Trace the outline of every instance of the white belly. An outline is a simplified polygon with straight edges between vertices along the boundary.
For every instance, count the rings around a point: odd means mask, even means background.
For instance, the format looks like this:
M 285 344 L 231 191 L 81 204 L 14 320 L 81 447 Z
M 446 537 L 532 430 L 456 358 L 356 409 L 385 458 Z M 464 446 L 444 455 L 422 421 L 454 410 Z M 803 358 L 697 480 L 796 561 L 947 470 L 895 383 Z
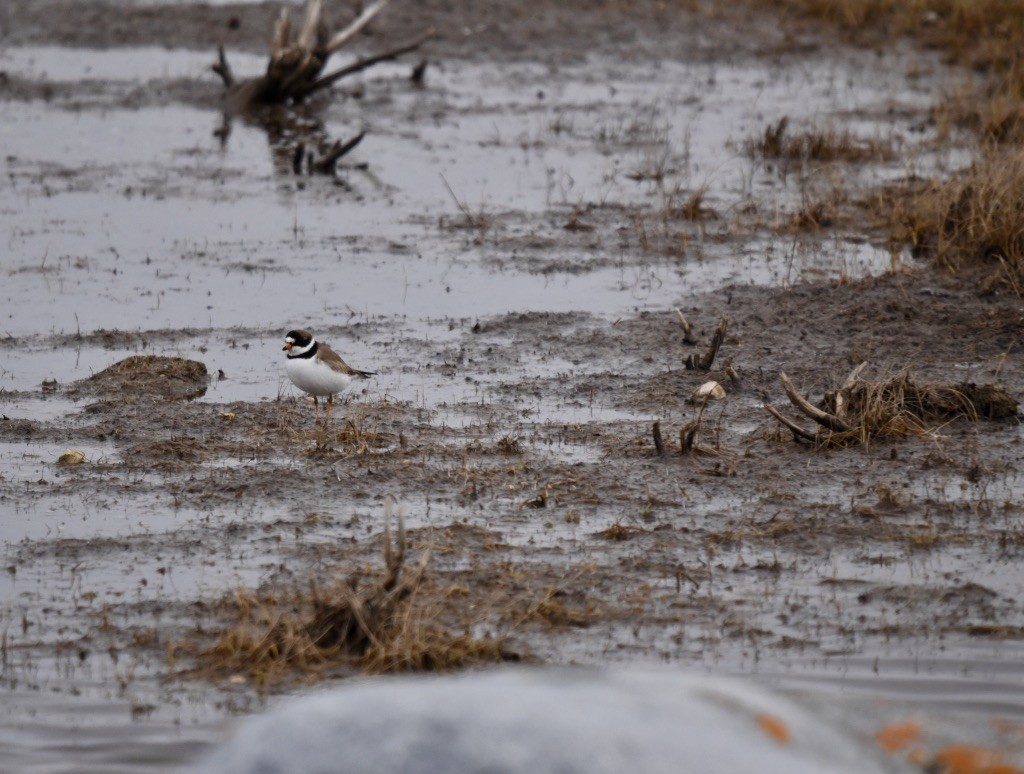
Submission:
M 352 380 L 351 376 L 337 372 L 314 358 L 291 358 L 286 361 L 286 372 L 293 383 L 300 389 L 307 393 L 318 396 L 329 396 L 345 390 L 350 384 Z

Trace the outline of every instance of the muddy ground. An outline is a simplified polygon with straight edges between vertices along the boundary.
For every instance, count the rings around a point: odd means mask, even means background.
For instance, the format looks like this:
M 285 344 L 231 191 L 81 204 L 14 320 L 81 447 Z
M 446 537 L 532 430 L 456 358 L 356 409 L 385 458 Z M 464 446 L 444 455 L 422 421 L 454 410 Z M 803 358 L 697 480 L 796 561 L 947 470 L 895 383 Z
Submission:
M 499 658 L 544 663 L 662 663 L 760 675 L 778 684 L 906 702 L 858 721 L 865 732 L 886 713 L 934 712 L 966 741 L 997 744 L 1014 757 L 1021 739 L 988 723 L 1024 711 L 1021 675 L 1022 433 L 1018 419 L 933 422 L 929 434 L 826 449 L 799 443 L 763 410 L 767 401 L 788 412 L 780 371 L 816 402 L 864 360 L 874 380 L 908 367 L 919 382 L 1002 384 L 1013 397 L 1024 395 L 1024 305 L 974 269 L 952 276 L 891 247 L 859 200 L 884 181 L 921 172 L 947 172 L 971 152 L 956 135 L 940 144 L 927 105 L 954 77 L 926 52 L 848 50 L 817 32 L 663 4 L 613 5 L 420 3 L 389 11 L 360 44 L 367 50 L 435 26 L 425 87 L 407 82 L 412 59 L 338 91 L 282 130 L 236 119 L 223 146 L 217 81 L 194 67 L 218 43 L 257 66 L 274 7 L 7 2 L 0 9 L 8 64 L 0 86 L 8 126 L 31 132 L 17 115 L 39 116 L 40 139 L 9 150 L 2 353 L 0 509 L 4 542 L 3 683 L 10 700 L 0 739 L 26 771 L 72 754 L 104 771 L 146 756 L 152 769 L 180 764 L 205 743 L 222 715 L 251 710 L 304 677 L 272 683 L 241 665 L 197 673 L 194 655 L 235 622 L 238 585 L 274 595 L 381 567 L 384 495 L 406 504 L 411 556 L 432 551 L 420 599 L 445 630 L 500 642 Z M 785 114 L 884 138 L 895 154 L 877 162 L 786 167 L 750 157 L 741 146 L 778 115 L 770 103 L 716 132 L 677 111 L 715 114 L 745 82 L 751 72 L 754 93 L 827 72 L 825 93 L 869 94 L 854 106 L 796 85 Z M 376 379 L 324 424 L 281 377 L 281 338 L 298 323 L 312 329 Z M 286 169 L 296 135 L 313 142 L 350 133 L 360 121 L 371 131 L 353 164 L 330 178 L 297 178 Z M 191 49 L 188 66 L 128 81 L 96 52 L 127 46 Z M 136 116 L 149 139 L 82 155 L 59 144 Z M 116 372 L 100 372 L 128 356 L 171 356 L 203 363 L 167 378 L 136 361 Z M 725 316 L 729 330 L 710 374 L 685 369 Z M 842 212 L 832 228 L 797 217 L 823 189 Z M 160 115 L 188 125 L 186 145 L 162 156 Z M 100 76 L 55 76 L 62 47 L 86 58 Z M 708 378 L 721 379 L 728 396 L 701 407 L 689 397 Z M 700 417 L 699 454 L 679 453 L 679 429 Z M 641 75 L 654 67 L 667 90 L 650 98 Z M 358 672 L 356 662 L 317 668 L 316 675 Z M 729 157 L 701 167 L 705 141 Z M 538 117 L 526 136 L 515 127 L 515 111 Z M 161 49 L 133 48 L 149 73 Z M 57 464 L 65 448 L 84 451 L 80 464 Z M 668 451 L 659 456 L 651 437 L 658 420 Z M 707 195 L 697 210 L 680 206 L 698 189 Z M 685 342 L 676 308 L 695 326 Z

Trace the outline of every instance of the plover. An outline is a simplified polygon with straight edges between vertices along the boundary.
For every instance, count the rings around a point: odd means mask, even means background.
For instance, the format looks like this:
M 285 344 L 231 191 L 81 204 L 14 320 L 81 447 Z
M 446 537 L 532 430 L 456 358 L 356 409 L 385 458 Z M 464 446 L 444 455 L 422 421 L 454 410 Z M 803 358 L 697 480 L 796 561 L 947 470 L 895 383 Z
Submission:
M 332 408 L 334 395 L 347 389 L 355 379 L 367 379 L 376 373 L 352 368 L 333 350 L 327 344 L 317 341 L 309 331 L 302 329 L 289 331 L 286 336 L 283 350 L 287 352 L 286 372 L 293 383 L 301 390 L 313 396 L 316 415 L 320 414 L 317 397 L 326 397 L 326 413 L 329 417 Z

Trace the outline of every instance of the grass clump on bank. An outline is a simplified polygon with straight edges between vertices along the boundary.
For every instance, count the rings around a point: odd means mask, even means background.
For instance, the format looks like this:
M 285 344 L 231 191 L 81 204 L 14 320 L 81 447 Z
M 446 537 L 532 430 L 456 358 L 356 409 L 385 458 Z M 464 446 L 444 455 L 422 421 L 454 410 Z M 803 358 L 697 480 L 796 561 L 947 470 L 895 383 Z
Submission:
M 827 23 L 861 42 L 886 46 L 896 37 L 910 38 L 926 48 L 943 52 L 949 61 L 966 69 L 965 82 L 934 109 L 940 137 L 944 120 L 975 131 L 984 148 L 970 170 L 952 181 L 908 186 L 880 197 L 891 226 L 892 241 L 911 245 L 950 269 L 959 269 L 978 262 L 995 268 L 986 285 L 997 279 L 1009 285 L 1020 296 L 1024 287 L 1024 236 L 1020 225 L 1024 208 L 1024 0 L 788 0 L 771 8 L 793 19 Z M 774 142 L 785 155 L 785 124 L 768 128 L 760 144 L 766 155 Z
M 891 190 L 881 195 L 878 204 L 891 219 L 890 228 L 895 242 L 911 244 L 916 252 L 934 258 L 939 264 L 954 271 L 975 264 L 990 269 L 985 287 L 1005 282 L 1018 296 L 1024 296 L 1024 146 L 1018 147 L 994 147 L 983 153 L 970 169 L 953 181 L 935 182 Z

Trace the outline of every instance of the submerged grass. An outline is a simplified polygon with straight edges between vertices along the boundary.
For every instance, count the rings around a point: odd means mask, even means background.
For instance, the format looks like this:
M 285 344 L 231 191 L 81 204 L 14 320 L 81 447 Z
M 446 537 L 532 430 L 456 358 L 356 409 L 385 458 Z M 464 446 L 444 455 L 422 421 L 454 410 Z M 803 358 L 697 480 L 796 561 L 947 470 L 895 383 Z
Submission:
M 856 137 L 852 133 L 831 128 L 809 128 L 795 133 L 790 131 L 788 118 L 784 117 L 775 123 L 767 126 L 761 136 L 750 140 L 746 144 L 747 153 L 755 157 L 797 162 L 843 162 L 852 163 L 883 160 L 893 157 L 893 152 L 889 144 L 876 139 L 867 140 Z

